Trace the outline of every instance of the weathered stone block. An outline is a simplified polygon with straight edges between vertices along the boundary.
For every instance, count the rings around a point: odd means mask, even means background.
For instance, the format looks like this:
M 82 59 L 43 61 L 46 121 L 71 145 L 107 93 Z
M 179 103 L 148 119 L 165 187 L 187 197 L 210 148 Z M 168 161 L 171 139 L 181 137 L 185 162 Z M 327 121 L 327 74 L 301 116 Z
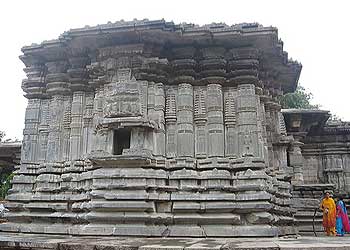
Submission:
M 257 212 L 255 213 L 251 213 L 246 216 L 247 221 L 252 224 L 268 224 L 272 222 L 274 218 L 273 217 L 270 213 L 266 212 Z

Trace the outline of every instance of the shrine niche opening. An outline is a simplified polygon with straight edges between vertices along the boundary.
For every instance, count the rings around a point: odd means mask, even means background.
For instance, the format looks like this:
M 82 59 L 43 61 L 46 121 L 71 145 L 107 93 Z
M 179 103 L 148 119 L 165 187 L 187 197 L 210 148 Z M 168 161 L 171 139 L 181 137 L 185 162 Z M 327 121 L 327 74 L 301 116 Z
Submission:
M 120 129 L 114 130 L 113 141 L 113 154 L 116 155 L 122 155 L 124 149 L 129 149 L 130 147 L 131 129 L 127 128 L 122 128 Z

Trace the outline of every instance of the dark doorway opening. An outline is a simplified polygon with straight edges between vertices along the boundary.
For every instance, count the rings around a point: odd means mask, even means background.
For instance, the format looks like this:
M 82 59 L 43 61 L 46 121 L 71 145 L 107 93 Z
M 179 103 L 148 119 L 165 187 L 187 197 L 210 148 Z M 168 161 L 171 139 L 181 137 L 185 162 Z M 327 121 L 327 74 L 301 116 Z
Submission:
M 130 141 L 131 133 L 131 129 L 123 128 L 114 131 L 113 146 L 113 154 L 116 155 L 122 155 L 123 149 L 129 149 L 130 147 Z

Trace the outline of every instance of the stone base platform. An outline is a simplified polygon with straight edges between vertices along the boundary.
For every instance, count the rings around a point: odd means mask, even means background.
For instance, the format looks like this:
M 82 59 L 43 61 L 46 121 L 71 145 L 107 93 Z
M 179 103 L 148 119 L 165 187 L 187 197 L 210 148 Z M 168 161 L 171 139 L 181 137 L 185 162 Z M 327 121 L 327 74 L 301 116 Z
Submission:
M 195 238 L 137 238 L 105 237 L 71 237 L 56 235 L 24 234 L 12 233 L 0 233 L 0 250 L 17 250 L 21 249 L 26 250 L 209 250 L 213 249 L 228 250 L 234 249 L 245 250 L 261 250 L 265 249 L 274 250 L 299 250 L 303 249 L 326 250 L 340 250 L 350 249 L 350 236 L 340 237 L 307 237 L 285 238 L 210 238 L 203 239 Z

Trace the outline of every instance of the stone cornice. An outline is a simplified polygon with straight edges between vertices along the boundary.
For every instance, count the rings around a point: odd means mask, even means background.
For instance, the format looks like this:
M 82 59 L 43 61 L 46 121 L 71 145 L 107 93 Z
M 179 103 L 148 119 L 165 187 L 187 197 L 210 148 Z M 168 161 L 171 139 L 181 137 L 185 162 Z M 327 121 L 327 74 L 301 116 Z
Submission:
M 273 27 L 264 27 L 256 23 L 244 23 L 230 26 L 222 23 L 199 26 L 192 24 L 176 24 L 162 20 L 151 21 L 147 20 L 135 20 L 128 22 L 122 21 L 91 27 L 87 26 L 79 29 L 72 29 L 64 33 L 56 40 L 45 41 L 40 44 L 33 44 L 22 48 L 23 54 L 20 58 L 28 68 L 54 64 L 58 62 L 67 62 L 69 66 L 64 73 L 68 73 L 69 80 L 76 89 L 82 88 L 93 79 L 88 79 L 87 71 L 84 64 L 109 59 L 107 58 L 131 57 L 137 60 L 140 56 L 144 58 L 156 58 L 169 60 L 159 72 L 159 67 L 164 64 L 158 62 L 156 67 L 152 66 L 135 73 L 142 79 L 149 79 L 159 82 L 166 82 L 171 74 L 168 69 L 172 66 L 178 76 L 168 82 L 172 84 L 182 83 L 182 81 L 202 83 L 213 77 L 223 84 L 234 84 L 237 75 L 244 75 L 257 76 L 272 85 L 280 86 L 285 93 L 295 90 L 302 66 L 296 62 L 288 60 L 288 54 L 283 51 L 283 43 L 278 38 L 277 29 Z

